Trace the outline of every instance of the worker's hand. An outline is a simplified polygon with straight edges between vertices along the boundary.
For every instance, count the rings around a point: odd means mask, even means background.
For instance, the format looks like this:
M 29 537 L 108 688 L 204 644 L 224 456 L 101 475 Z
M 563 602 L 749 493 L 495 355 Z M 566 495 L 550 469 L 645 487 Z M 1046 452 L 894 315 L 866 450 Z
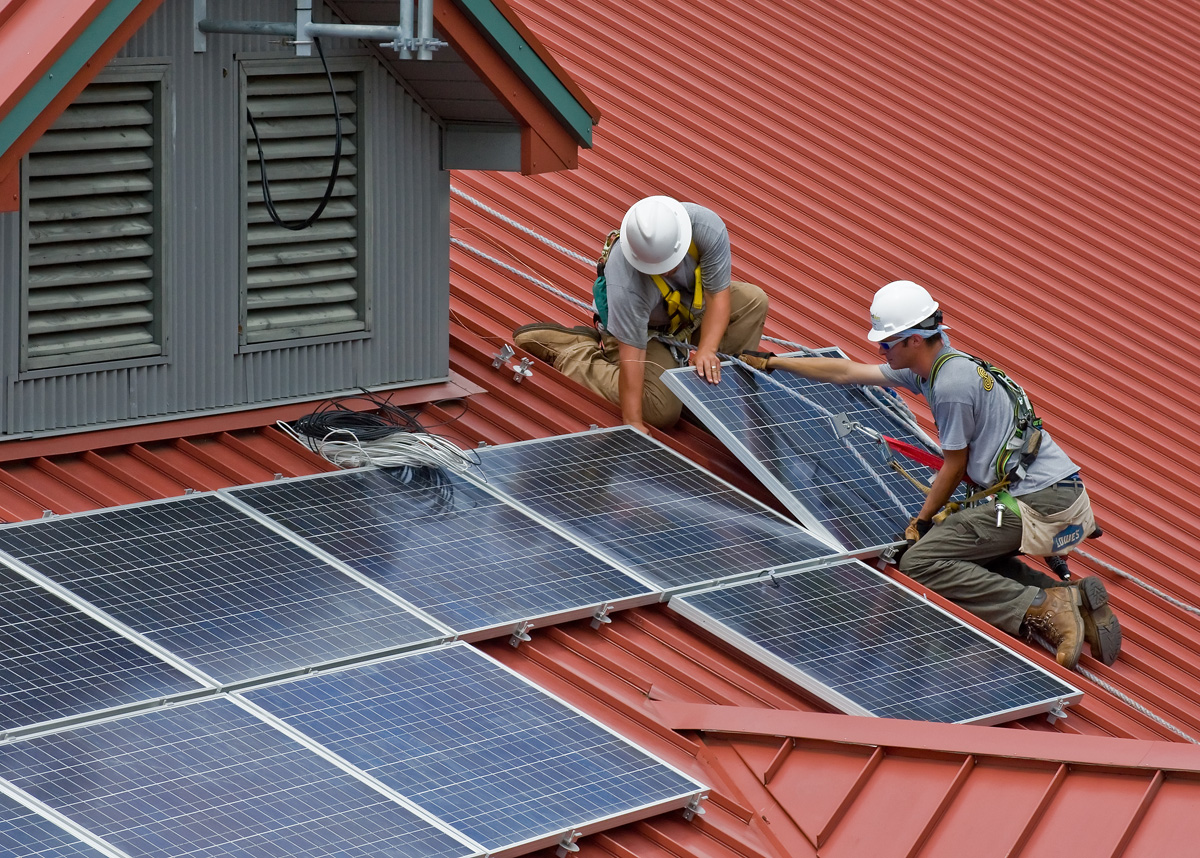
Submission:
M 642 422 L 630 422 L 628 425 L 635 429 L 643 434 L 649 435 L 650 431 L 648 427 Z
M 769 373 L 774 371 L 769 365 L 770 358 L 775 356 L 772 352 L 758 351 L 747 351 L 736 356 L 739 360 L 755 369 Z
M 917 518 L 913 518 L 906 529 L 904 536 L 909 548 L 913 545 L 928 532 L 933 526 L 931 521 L 924 520 Z
M 691 354 L 691 361 L 695 367 L 697 374 L 704 378 L 711 384 L 717 384 L 720 379 L 720 360 L 715 351 L 698 349 Z

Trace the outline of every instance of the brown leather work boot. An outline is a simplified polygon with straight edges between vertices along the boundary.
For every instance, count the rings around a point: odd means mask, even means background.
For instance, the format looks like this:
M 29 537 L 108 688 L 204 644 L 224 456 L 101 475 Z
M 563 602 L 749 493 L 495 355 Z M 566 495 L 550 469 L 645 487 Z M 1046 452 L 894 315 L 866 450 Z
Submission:
M 1072 588 L 1077 588 L 1080 594 L 1081 614 L 1084 626 L 1084 637 L 1089 645 L 1092 657 L 1107 665 L 1113 664 L 1120 652 L 1122 637 L 1119 621 L 1109 606 L 1107 592 L 1103 581 L 1099 577 L 1091 576 L 1083 578 L 1072 584 Z
M 553 323 L 535 323 L 518 327 L 514 332 L 514 345 L 528 352 L 538 359 L 553 364 L 557 353 L 588 338 L 598 343 L 600 339 L 599 332 L 594 328 L 583 326 L 568 327 Z
M 1031 629 L 1040 633 L 1057 646 L 1056 659 L 1059 664 L 1069 669 L 1075 669 L 1084 641 L 1084 623 L 1078 607 L 1080 596 L 1079 588 L 1072 587 L 1052 587 L 1042 590 L 1044 598 L 1040 605 L 1031 605 L 1025 616 L 1025 624 Z

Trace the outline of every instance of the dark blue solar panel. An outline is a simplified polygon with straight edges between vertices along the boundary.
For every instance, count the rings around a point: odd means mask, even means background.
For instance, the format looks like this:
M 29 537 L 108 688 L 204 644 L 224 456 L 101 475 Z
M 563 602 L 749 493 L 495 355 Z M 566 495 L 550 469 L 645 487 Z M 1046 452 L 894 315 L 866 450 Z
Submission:
M 247 698 L 372 775 L 491 850 L 561 834 L 577 826 L 641 809 L 682 805 L 702 787 L 561 704 L 467 646 L 458 644 L 399 657 L 380 663 L 245 692 Z
M 26 808 L 6 795 L 0 792 L 0 855 L 16 858 L 103 858 L 101 853 L 80 841 L 40 815 Z
M 233 495 L 461 633 L 650 593 L 648 588 L 476 486 L 456 476 L 430 469 L 404 479 L 407 469 L 343 472 L 307 479 L 284 481 L 232 491 Z
M 135 858 L 186 856 L 193 858 L 330 858 L 447 858 L 477 854 L 384 795 L 357 780 L 225 699 L 214 700 L 98 723 L 0 746 L 0 770 L 8 781 Z
M 5 567 L 0 569 L 0 730 L 6 730 L 152 700 L 204 687 L 138 646 Z
M 859 562 L 845 563 L 675 598 L 670 607 L 720 633 L 711 620 L 761 648 L 812 681 L 803 683 L 818 692 L 825 688 L 853 706 L 838 706 L 852 713 L 938 722 L 991 723 L 1055 708 L 1060 701 L 1081 696 L 1077 690 Z
M 923 503 L 924 494 L 887 464 L 887 449 L 857 430 L 840 438 L 830 418 L 840 414 L 884 434 L 919 445 L 919 441 L 865 396 L 861 389 L 810 381 L 782 371 L 766 376 L 728 365 L 719 385 L 711 385 L 689 370 L 669 371 L 663 378 L 670 388 L 802 521 L 816 521 L 849 549 L 866 549 L 895 543 Z M 931 470 L 901 456 L 896 460 L 927 485 L 932 480 Z
M 337 659 L 442 637 L 433 627 L 218 498 L 200 495 L 173 501 L 37 522 L 0 530 L 0 548 L 91 602 L 222 683 L 261 677 Z
M 636 430 L 624 428 L 479 449 L 480 475 L 494 488 L 557 524 L 577 539 L 598 549 L 664 589 L 698 583 L 829 556 L 836 550 Z

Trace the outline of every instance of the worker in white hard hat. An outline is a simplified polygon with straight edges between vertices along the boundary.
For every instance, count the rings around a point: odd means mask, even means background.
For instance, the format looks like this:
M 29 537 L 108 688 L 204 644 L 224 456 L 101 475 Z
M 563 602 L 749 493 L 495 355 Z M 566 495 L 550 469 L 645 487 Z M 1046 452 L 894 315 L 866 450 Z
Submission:
M 767 312 L 767 296 L 759 287 L 731 279 L 732 258 L 728 232 L 721 218 L 709 208 L 663 196 L 651 196 L 634 203 L 624 216 L 620 230 L 611 233 L 599 261 L 595 289 L 596 327 L 535 323 L 515 330 L 514 343 L 620 407 L 624 422 L 644 432 L 648 425 L 669 429 L 679 418 L 683 406 L 659 379 L 665 370 L 690 363 L 701 377 L 714 384 L 720 382 L 721 362 L 717 352 L 728 354 L 758 348 Z M 694 349 L 671 348 L 663 339 L 690 344 Z
M 909 546 L 899 561 L 900 571 L 1010 634 L 1017 634 L 1022 627 L 1040 632 L 1055 645 L 1058 663 L 1073 669 L 1085 640 L 1094 658 L 1110 665 L 1120 652 L 1121 632 L 1101 578 L 1089 576 L 1066 586 L 1014 559 L 1018 551 L 1046 556 L 1071 548 L 1096 530 L 1079 469 L 1042 427 L 1023 391 L 1000 370 L 951 347 L 938 302 L 919 284 L 901 279 L 879 289 L 872 304 L 869 340 L 877 344 L 884 364 L 865 364 L 837 358 L 786 358 L 754 352 L 741 357 L 750 367 L 767 372 L 780 369 L 819 381 L 906 389 L 922 395 L 930 405 L 945 459 L 905 536 Z M 933 523 L 965 476 L 989 502 L 963 508 Z M 1023 412 L 1032 417 L 1029 433 L 1016 433 L 1020 412 L 1013 404 L 1024 398 Z M 1013 438 L 1022 438 L 1018 461 L 1013 458 Z

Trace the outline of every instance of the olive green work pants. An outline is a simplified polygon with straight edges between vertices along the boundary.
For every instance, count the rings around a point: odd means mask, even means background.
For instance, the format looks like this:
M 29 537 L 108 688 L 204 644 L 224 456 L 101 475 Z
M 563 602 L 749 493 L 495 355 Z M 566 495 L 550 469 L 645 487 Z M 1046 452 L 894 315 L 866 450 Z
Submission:
M 618 340 L 605 332 L 600 349 L 593 341 L 584 340 L 561 351 L 555 357 L 554 366 L 562 373 L 619 406 L 619 383 Z M 731 319 L 717 349 L 723 353 L 735 354 L 759 348 L 769 302 L 764 291 L 756 285 L 735 281 L 730 284 Z M 645 377 L 642 401 L 644 422 L 661 429 L 668 429 L 675 425 L 681 414 L 682 404 L 661 380 L 662 372 L 679 366 L 669 349 L 657 340 L 651 340 L 646 347 Z M 691 343 L 698 344 L 702 326 L 691 335 Z
M 1006 576 L 999 570 L 1010 567 L 1001 561 L 1018 551 L 1021 541 L 1021 519 L 1006 509 L 998 527 L 995 505 L 987 504 L 961 510 L 947 517 L 905 552 L 899 565 L 900 571 L 968 611 L 1010 634 L 1017 634 L 1027 612 L 1040 588 Z M 1043 514 L 1059 513 L 1075 502 L 1082 485 L 1058 483 L 1036 492 L 1021 496 L 1021 500 Z

